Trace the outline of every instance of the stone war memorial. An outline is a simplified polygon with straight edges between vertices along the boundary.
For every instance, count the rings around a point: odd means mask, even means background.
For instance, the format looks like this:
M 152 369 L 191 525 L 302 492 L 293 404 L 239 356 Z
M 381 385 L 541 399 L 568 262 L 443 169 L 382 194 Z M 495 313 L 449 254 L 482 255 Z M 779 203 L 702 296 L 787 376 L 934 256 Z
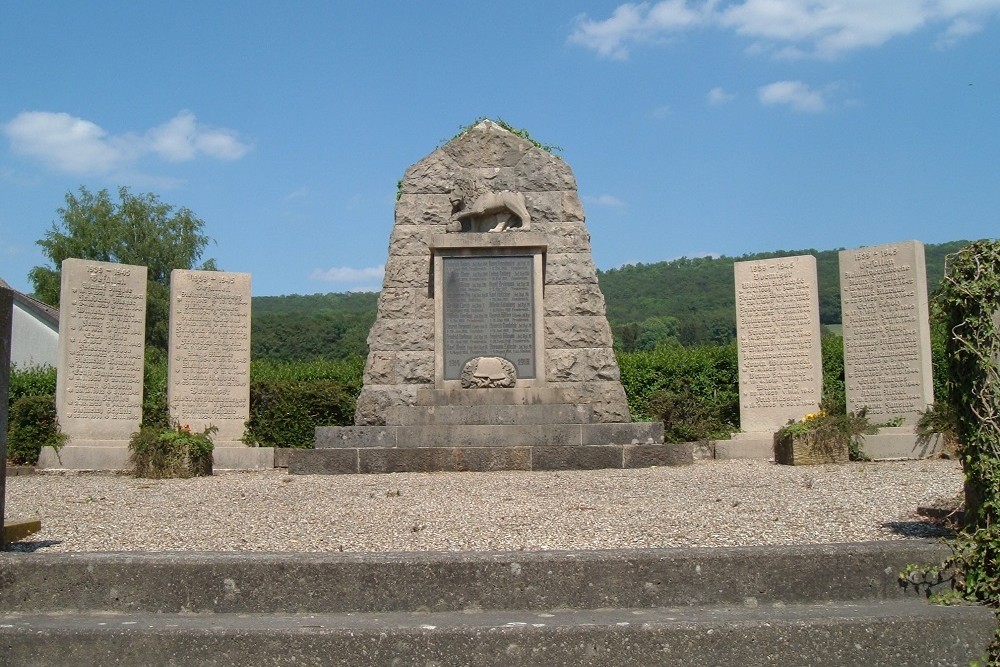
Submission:
M 839 251 L 847 408 L 852 411 L 865 410 L 872 423 L 901 422 L 897 427 L 881 428 L 878 434 L 865 436 L 864 451 L 873 458 L 909 458 L 932 454 L 940 445 L 940 439 L 919 439 L 913 431 L 920 415 L 934 401 L 926 269 L 923 244 L 916 240 L 897 243 Z
M 769 458 L 773 451 L 773 435 L 787 423 L 817 410 L 822 396 L 822 369 L 816 260 L 810 255 L 737 262 L 734 269 L 737 323 L 737 341 L 741 432 L 734 435 L 732 440 L 716 442 L 718 458 Z
M 57 417 L 67 441 L 58 452 L 50 446 L 41 449 L 39 469 L 92 470 L 123 470 L 129 467 L 129 439 L 140 427 L 142 417 L 147 267 L 67 258 L 62 264 L 60 310 L 59 362 L 57 369 Z M 214 470 L 272 469 L 275 455 L 272 448 L 251 448 L 240 442 L 249 413 L 250 308 L 250 274 L 240 273 L 176 270 L 171 273 L 171 286 L 168 363 L 168 403 L 171 419 L 198 432 L 211 425 L 219 430 L 212 435 Z
M 292 451 L 288 471 L 295 474 L 457 470 L 542 470 L 638 467 L 692 462 L 691 445 L 663 445 L 661 423 L 631 423 L 623 389 L 574 175 L 566 162 L 486 119 L 409 168 L 401 182 L 377 318 L 368 337 L 369 353 L 353 426 L 317 428 L 315 450 Z
M 38 468 L 107 470 L 126 469 L 128 462 L 128 442 L 132 433 L 139 429 L 142 413 L 147 267 L 67 258 L 62 262 L 56 407 L 60 427 L 68 440 L 58 453 L 51 447 L 42 448 Z
M 273 467 L 273 448 L 249 448 L 241 441 L 249 415 L 250 340 L 251 336 L 251 275 L 247 273 L 174 269 L 171 273 L 168 366 L 168 404 L 172 421 L 199 432 L 210 426 L 218 429 L 212 436 L 214 447 L 214 469 L 260 469 Z

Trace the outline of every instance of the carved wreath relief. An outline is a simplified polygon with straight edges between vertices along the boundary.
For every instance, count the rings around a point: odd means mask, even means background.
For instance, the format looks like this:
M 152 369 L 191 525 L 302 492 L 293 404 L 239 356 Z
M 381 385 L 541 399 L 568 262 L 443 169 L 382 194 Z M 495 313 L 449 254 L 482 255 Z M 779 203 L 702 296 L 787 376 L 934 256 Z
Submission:
M 462 388 L 509 388 L 515 386 L 516 378 L 516 371 L 513 363 L 501 357 L 477 357 L 466 363 L 461 376 Z

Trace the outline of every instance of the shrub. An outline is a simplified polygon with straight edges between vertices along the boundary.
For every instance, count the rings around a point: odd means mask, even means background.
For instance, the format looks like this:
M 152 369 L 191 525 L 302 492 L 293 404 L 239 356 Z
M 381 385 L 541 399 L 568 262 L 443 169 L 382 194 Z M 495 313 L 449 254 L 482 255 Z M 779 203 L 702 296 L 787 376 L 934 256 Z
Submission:
M 11 366 L 10 373 L 8 397 L 11 405 L 19 399 L 28 396 L 54 396 L 56 392 L 56 369 L 51 366 L 35 366 L 21 367 L 15 364 Z
M 170 419 L 167 401 L 167 391 L 168 369 L 165 353 L 157 348 L 147 348 L 145 356 L 144 368 L 142 408 L 142 426 L 165 429 L 170 427 Z
M 194 476 L 208 476 L 212 474 L 214 446 L 210 436 L 217 431 L 216 427 L 209 426 L 201 433 L 192 433 L 188 425 L 178 425 L 172 428 L 143 427 L 131 437 L 129 444 L 130 462 L 135 476 L 146 478 L 182 478 Z
M 54 446 L 58 451 L 67 437 L 60 432 L 56 415 L 55 398 L 52 394 L 37 396 L 23 396 L 17 399 L 10 408 L 7 450 L 7 458 L 17 464 L 36 464 L 42 446 Z
M 357 397 L 339 382 L 330 380 L 272 380 L 256 379 L 251 383 L 250 406 L 250 418 L 246 423 L 246 430 L 243 440 L 247 444 L 259 446 L 308 448 L 314 445 L 315 426 L 352 425 Z

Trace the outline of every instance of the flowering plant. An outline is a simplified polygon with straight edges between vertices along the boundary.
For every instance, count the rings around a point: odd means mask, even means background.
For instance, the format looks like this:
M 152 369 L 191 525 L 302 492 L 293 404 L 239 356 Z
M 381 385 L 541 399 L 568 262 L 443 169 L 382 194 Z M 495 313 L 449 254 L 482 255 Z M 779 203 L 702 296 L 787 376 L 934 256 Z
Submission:
M 132 435 L 129 443 L 130 461 L 137 477 L 159 478 L 201 476 L 212 474 L 213 458 L 212 454 L 214 447 L 211 437 L 218 429 L 213 426 L 208 426 L 200 433 L 193 432 L 188 424 L 177 423 L 170 428 L 144 427 Z
M 850 460 L 868 460 L 862 449 L 865 434 L 877 433 L 877 427 L 870 423 L 865 407 L 856 412 L 835 413 L 821 404 L 817 412 L 807 414 L 800 420 L 791 420 L 776 433 L 776 442 L 788 440 L 797 437 L 809 437 L 818 449 L 830 451 L 847 443 Z

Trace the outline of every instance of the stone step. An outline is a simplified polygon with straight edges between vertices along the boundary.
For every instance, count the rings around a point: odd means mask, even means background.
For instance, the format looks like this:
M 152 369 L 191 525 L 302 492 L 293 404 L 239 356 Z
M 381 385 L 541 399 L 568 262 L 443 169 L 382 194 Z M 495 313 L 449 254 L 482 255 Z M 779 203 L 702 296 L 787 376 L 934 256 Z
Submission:
M 194 614 L 300 614 L 635 608 L 711 606 L 741 607 L 920 598 L 917 593 L 900 585 L 897 574 L 910 563 L 938 563 L 950 552 L 947 546 L 927 539 L 843 544 L 680 549 L 601 550 L 566 552 L 435 552 L 375 554 L 319 553 L 264 554 L 250 553 L 0 553 L 0 614 L 38 614 L 72 612 Z
M 437 425 L 462 424 L 500 425 L 579 424 L 592 422 L 593 409 L 588 405 L 558 404 L 548 405 L 531 404 L 527 405 L 496 405 L 460 406 L 448 405 L 411 406 L 393 406 L 386 410 L 386 423 L 396 425 Z
M 405 448 L 430 447 L 499 447 L 657 444 L 663 442 L 663 425 L 659 422 L 638 422 L 634 423 L 582 423 L 520 424 L 440 424 L 405 426 L 366 426 L 316 427 L 315 449 L 336 448 L 394 447 Z
M 119 666 L 166 664 L 229 666 L 234 665 L 480 665 L 486 667 L 628 665 L 688 666 L 693 665 L 798 665 L 924 667 L 931 665 L 967 665 L 984 654 L 996 623 L 989 609 L 978 607 L 935 607 L 919 599 L 811 605 L 605 609 L 522 611 L 400 612 L 351 614 L 138 614 L 60 613 L 49 615 L 6 615 L 0 629 L 6 664 L 30 665 Z
M 422 406 L 448 406 L 515 405 L 533 405 L 570 404 L 574 402 L 569 394 L 561 388 L 547 387 L 518 387 L 506 389 L 439 389 L 421 388 L 416 391 L 416 404 Z
M 615 469 L 686 465 L 694 463 L 692 444 L 661 444 L 544 446 L 394 447 L 342 447 L 289 451 L 287 465 L 289 474 L 379 474 L 413 472 L 485 472 L 506 470 L 539 471 Z

